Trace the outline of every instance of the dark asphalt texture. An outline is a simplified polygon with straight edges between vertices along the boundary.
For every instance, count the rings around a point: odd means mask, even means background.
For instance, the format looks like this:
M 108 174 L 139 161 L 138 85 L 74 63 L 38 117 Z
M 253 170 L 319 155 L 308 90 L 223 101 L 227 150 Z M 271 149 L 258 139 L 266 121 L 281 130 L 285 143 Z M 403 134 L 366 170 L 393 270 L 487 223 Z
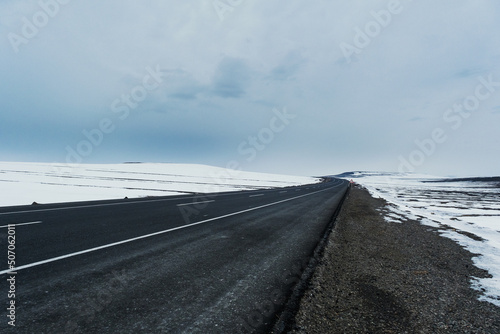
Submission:
M 424 225 L 419 221 L 408 219 L 400 223 L 387 222 L 385 218 L 387 201 L 372 197 L 365 188 L 357 185 L 351 187 L 348 196 L 337 219 L 320 262 L 300 303 L 300 308 L 295 317 L 295 321 L 289 321 L 287 334 L 358 334 L 362 333 L 433 334 L 500 334 L 500 308 L 491 303 L 479 300 L 481 292 L 470 287 L 476 278 L 491 277 L 488 272 L 475 266 L 474 254 L 462 247 L 459 243 L 442 235 L 444 226 L 434 227 Z
M 6 308 L 8 304 L 7 261 L 7 228 L 0 228 L 0 247 L 6 258 L 0 262 L 0 295 L 5 306 L 1 313 L 0 332 L 36 333 L 265 333 L 270 329 L 332 217 L 348 186 L 347 181 L 332 179 L 327 182 L 312 185 L 255 191 L 153 198 L 0 208 L 0 225 L 42 222 L 15 227 L 16 267 L 21 268 L 16 275 L 16 327 L 9 326 Z M 134 239 L 138 239 L 88 252 L 93 248 Z M 69 256 L 58 260 L 53 258 Z

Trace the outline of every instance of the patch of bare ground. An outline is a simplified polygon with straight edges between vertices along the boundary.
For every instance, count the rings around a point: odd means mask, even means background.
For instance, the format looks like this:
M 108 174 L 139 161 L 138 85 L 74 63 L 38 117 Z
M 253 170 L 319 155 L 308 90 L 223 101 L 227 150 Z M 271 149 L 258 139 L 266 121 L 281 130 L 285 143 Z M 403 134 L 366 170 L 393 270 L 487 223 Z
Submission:
M 377 210 L 385 205 L 384 200 L 372 198 L 365 189 L 355 186 L 351 190 L 333 229 L 322 258 L 300 303 L 300 307 L 288 332 L 296 334 L 361 333 L 500 333 L 500 308 L 486 302 L 478 301 L 479 292 L 470 288 L 471 277 L 488 277 L 488 273 L 475 267 L 471 259 L 474 255 L 460 247 L 456 242 L 440 236 L 435 228 L 422 225 L 416 221 L 408 221 L 402 224 L 386 222 Z

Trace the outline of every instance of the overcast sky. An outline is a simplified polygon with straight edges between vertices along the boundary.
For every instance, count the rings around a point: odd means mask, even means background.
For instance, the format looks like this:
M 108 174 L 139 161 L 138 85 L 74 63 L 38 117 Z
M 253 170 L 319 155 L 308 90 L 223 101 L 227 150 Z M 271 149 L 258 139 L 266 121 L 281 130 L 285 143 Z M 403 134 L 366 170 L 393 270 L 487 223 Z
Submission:
M 304 175 L 323 175 L 355 170 L 410 171 L 440 175 L 499 175 L 500 160 L 500 2 L 493 0 L 346 1 L 328 0 L 201 0 L 197 1 L 65 0 L 1 0 L 0 5 L 0 161 L 118 163 L 131 161 L 193 163 L 237 167 L 245 170 Z

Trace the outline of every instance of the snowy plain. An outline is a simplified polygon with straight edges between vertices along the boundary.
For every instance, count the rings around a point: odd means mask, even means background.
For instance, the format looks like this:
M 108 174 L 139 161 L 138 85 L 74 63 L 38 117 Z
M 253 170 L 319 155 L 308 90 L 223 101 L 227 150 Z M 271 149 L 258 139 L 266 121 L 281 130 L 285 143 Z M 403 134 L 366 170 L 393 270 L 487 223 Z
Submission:
M 182 164 L 131 163 L 125 164 L 88 164 L 82 165 L 47 163 L 0 162 L 0 206 L 30 205 L 34 202 L 41 204 L 140 197 L 262 189 L 302 185 L 321 182 L 320 178 L 248 172 L 202 165 Z M 388 203 L 383 213 L 387 222 L 402 223 L 407 219 L 417 220 L 426 225 L 437 227 L 443 236 L 454 240 L 474 254 L 479 254 L 473 258 L 476 266 L 489 272 L 492 278 L 474 278 L 470 285 L 483 293 L 480 299 L 500 306 L 500 182 L 455 181 L 427 175 L 355 172 L 342 176 L 366 187 L 374 197 L 384 198 Z
M 477 267 L 488 271 L 492 278 L 472 278 L 471 287 L 483 293 L 479 300 L 487 301 L 500 307 L 500 182 L 493 179 L 462 180 L 446 179 L 426 175 L 406 174 L 354 172 L 344 176 L 367 188 L 374 197 L 386 199 L 387 203 L 383 213 L 387 222 L 402 223 L 408 219 L 419 221 L 423 224 L 438 228 L 442 236 L 452 239 L 475 255 L 473 261 Z
M 0 206 L 30 205 L 34 202 L 41 204 L 82 201 L 145 197 L 152 196 L 164 196 L 195 193 L 203 193 L 262 189 L 302 185 L 320 182 L 320 178 L 248 172 L 202 165 L 186 164 L 138 163 L 114 164 L 80 164 L 0 162 Z

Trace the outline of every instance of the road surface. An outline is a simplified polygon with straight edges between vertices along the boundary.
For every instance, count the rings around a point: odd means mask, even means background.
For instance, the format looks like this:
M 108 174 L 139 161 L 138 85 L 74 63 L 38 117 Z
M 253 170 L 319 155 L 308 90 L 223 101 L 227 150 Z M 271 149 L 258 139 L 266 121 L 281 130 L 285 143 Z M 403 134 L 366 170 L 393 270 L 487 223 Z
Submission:
M 4 253 L 4 259 L 0 259 L 0 292 L 3 302 L 0 331 L 24 333 L 265 333 L 273 323 L 331 219 L 348 186 L 346 181 L 332 179 L 324 183 L 295 187 L 255 191 L 79 203 L 0 208 L 0 254 Z M 8 269 L 8 254 L 15 263 L 15 269 Z

